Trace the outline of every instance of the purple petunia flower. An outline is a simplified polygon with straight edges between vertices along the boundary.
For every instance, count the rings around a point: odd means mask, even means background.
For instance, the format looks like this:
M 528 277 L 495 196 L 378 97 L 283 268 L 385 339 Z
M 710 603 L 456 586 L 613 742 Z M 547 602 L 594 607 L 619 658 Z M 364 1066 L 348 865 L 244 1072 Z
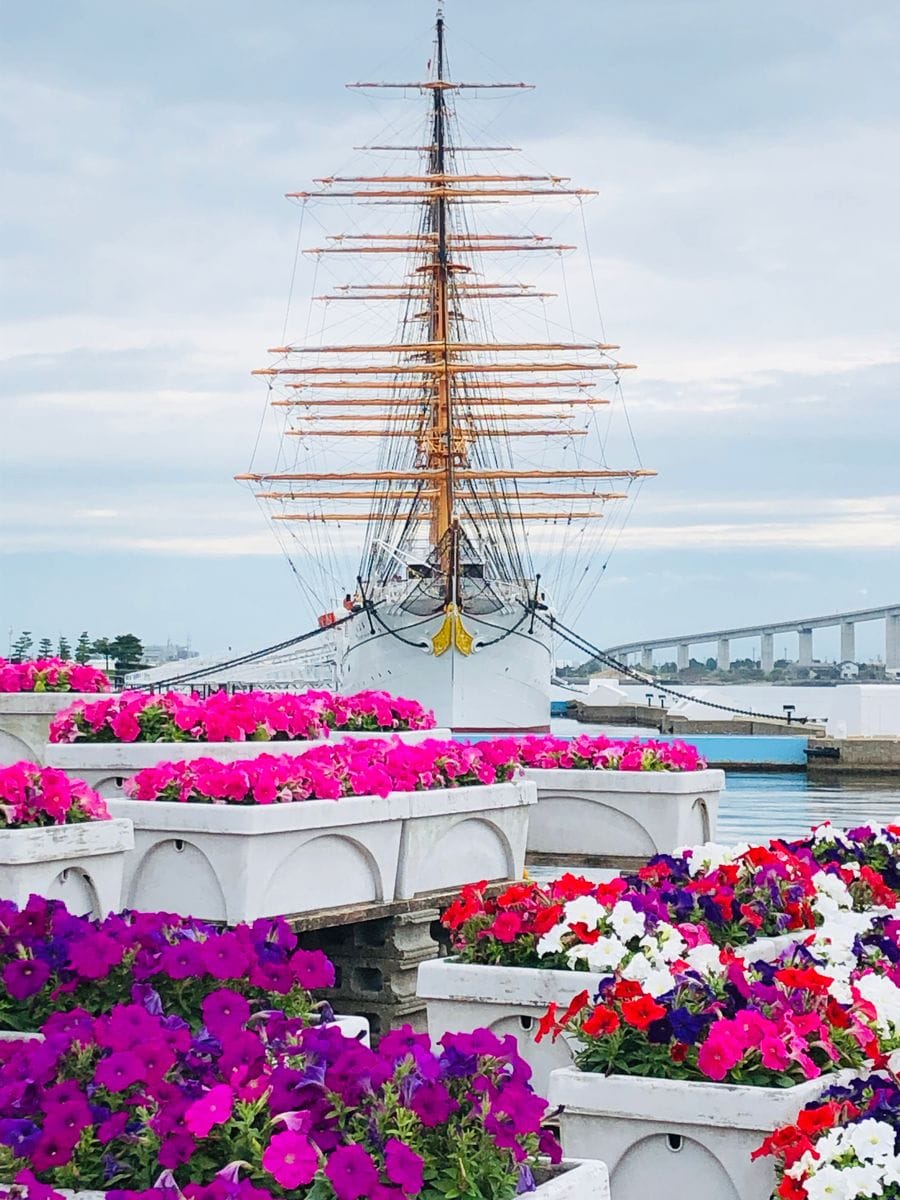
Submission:
M 459 1107 L 458 1103 L 441 1083 L 424 1083 L 417 1089 L 409 1102 L 408 1106 L 419 1118 L 424 1126 L 433 1127 L 446 1121 Z
M 17 1157 L 28 1158 L 41 1136 L 41 1130 L 33 1121 L 25 1119 L 9 1119 L 0 1120 L 0 1143 L 10 1148 Z
M 43 988 L 50 976 L 50 968 L 45 962 L 29 959 L 17 959 L 7 964 L 2 971 L 3 982 L 11 997 L 16 1000 L 23 1000 L 37 993 Z
M 516 1190 L 517 1195 L 529 1192 L 534 1191 L 536 1187 L 536 1181 L 531 1168 L 525 1163 L 519 1165 L 519 1175 Z
M 362 1147 L 357 1145 L 341 1146 L 330 1155 L 324 1172 L 332 1185 L 338 1200 L 359 1200 L 370 1195 L 372 1190 L 379 1184 L 378 1172 L 372 1159 Z
M 131 998 L 134 1003 L 142 1007 L 153 1016 L 161 1017 L 164 1011 L 160 995 L 151 985 L 144 983 L 135 983 L 131 990 Z
M 335 970 L 333 964 L 321 950 L 307 950 L 299 949 L 291 957 L 290 964 L 297 982 L 302 986 L 311 990 L 334 986 L 335 980 Z
M 243 1026 L 250 1016 L 250 1006 L 247 1000 L 238 993 L 230 989 L 222 988 L 211 993 L 203 1000 L 201 1008 L 204 1022 L 207 1029 L 218 1038 L 223 1038 Z
M 391 1182 L 397 1184 L 406 1195 L 416 1195 L 422 1190 L 423 1182 L 424 1159 L 399 1139 L 390 1138 L 385 1146 L 385 1171 Z
M 96 1082 L 111 1092 L 122 1092 L 144 1077 L 144 1065 L 138 1055 L 130 1051 L 117 1051 L 98 1063 L 94 1077 Z
M 71 942 L 69 946 L 69 967 L 79 976 L 85 979 L 97 979 L 104 978 L 112 968 L 120 963 L 124 955 L 124 946 L 102 932 L 96 932 L 91 936 L 83 937 Z

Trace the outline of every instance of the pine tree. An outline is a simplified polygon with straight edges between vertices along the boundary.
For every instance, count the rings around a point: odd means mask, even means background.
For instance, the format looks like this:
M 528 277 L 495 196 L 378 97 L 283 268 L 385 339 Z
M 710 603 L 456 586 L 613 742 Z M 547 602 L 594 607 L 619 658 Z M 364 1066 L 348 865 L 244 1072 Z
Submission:
M 101 638 L 95 640 L 91 646 L 91 650 L 92 654 L 101 655 L 105 658 L 105 669 L 108 671 L 110 657 L 113 653 L 112 648 L 112 642 L 107 638 Z
M 52 644 L 51 639 L 44 637 L 38 642 L 38 656 L 41 658 L 49 658 L 52 653 Z
M 143 647 L 139 638 L 132 634 L 118 635 L 110 644 L 109 653 L 114 657 L 116 670 L 125 673 L 139 669 L 142 664 L 143 652 Z
M 27 658 L 28 654 L 31 649 L 33 644 L 31 631 L 22 631 L 18 638 L 12 643 L 11 650 L 11 654 L 13 661 L 20 662 Z
M 57 656 L 64 661 L 69 661 L 72 656 L 70 642 L 61 634 L 58 641 Z
M 76 661 L 83 664 L 88 661 L 91 654 L 91 640 L 88 635 L 87 631 L 82 631 L 76 643 L 75 656 Z

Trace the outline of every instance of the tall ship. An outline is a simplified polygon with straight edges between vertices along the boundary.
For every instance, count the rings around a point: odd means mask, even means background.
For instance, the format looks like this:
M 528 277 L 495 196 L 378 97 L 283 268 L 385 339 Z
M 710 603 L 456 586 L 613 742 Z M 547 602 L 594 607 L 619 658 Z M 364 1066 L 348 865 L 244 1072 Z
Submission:
M 560 176 L 507 167 L 515 147 L 480 142 L 457 109 L 478 89 L 523 89 L 526 83 L 456 82 L 449 69 L 444 17 L 438 12 L 426 78 L 414 82 L 349 84 L 350 88 L 398 88 L 418 102 L 414 123 L 395 136 L 356 148 L 381 164 L 379 172 L 338 173 L 318 179 L 309 190 L 287 194 L 301 207 L 298 242 L 315 266 L 303 338 L 270 349 L 271 363 L 255 372 L 266 381 L 273 413 L 281 419 L 277 460 L 235 477 L 251 484 L 312 603 L 333 608 L 346 619 L 335 631 L 343 691 L 377 688 L 418 699 L 454 730 L 548 728 L 553 667 L 553 618 L 576 594 L 583 605 L 603 558 L 593 531 L 612 503 L 626 501 L 650 470 L 607 464 L 606 413 L 631 368 L 601 332 L 576 335 L 567 281 L 561 295 L 535 283 L 516 277 L 520 265 L 540 260 L 557 269 L 574 248 L 535 225 L 555 201 L 579 208 L 593 193 Z M 303 235 L 315 222 L 319 245 L 303 246 Z

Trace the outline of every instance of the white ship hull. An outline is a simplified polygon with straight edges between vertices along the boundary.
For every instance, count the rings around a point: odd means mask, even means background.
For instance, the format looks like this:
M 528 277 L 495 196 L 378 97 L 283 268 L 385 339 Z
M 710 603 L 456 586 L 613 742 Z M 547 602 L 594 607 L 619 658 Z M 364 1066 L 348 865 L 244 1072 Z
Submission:
M 371 618 L 364 612 L 348 625 L 341 674 L 341 691 L 349 693 L 372 688 L 415 699 L 434 711 L 438 725 L 461 731 L 497 730 L 540 731 L 549 729 L 551 668 L 550 631 L 544 623 L 523 614 L 522 605 L 510 605 L 480 617 L 464 612 L 461 617 L 463 628 L 474 639 L 468 655 L 452 644 L 442 653 L 435 653 L 434 641 L 445 627 L 446 615 L 443 611 L 423 619 L 401 609 L 398 604 L 380 603 Z

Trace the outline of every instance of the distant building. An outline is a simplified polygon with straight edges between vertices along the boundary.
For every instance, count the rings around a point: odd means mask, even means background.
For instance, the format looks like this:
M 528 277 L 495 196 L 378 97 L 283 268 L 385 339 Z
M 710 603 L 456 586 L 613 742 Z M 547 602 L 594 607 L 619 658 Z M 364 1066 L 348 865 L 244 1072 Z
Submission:
M 859 667 L 857 663 L 849 661 L 845 661 L 840 664 L 840 678 L 843 680 L 855 680 L 859 678 Z
M 143 662 L 148 666 L 156 666 L 171 662 L 183 661 L 197 656 L 197 652 L 193 651 L 189 645 L 185 646 L 173 644 L 169 641 L 164 645 L 148 645 L 144 647 Z

